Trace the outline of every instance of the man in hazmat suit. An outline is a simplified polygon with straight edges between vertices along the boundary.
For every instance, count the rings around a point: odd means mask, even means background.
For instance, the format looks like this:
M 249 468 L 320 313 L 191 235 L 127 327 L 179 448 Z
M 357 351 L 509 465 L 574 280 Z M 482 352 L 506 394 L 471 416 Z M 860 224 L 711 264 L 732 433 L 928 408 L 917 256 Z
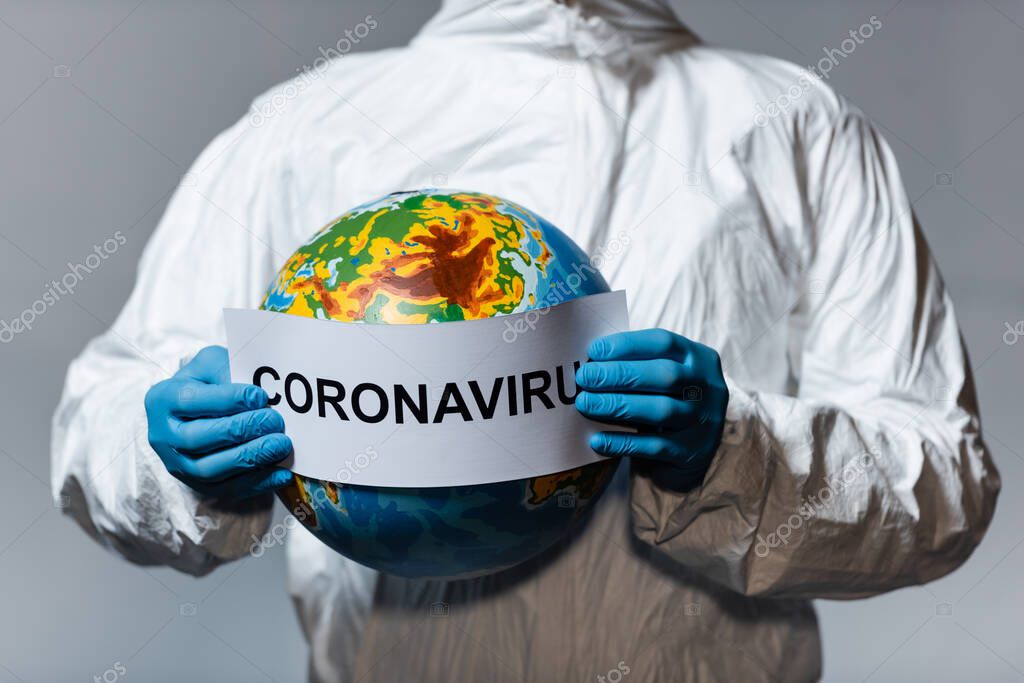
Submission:
M 507 196 L 547 217 L 589 252 L 613 288 L 628 291 L 635 333 L 603 343 L 603 372 L 581 370 L 581 412 L 657 427 L 635 437 L 592 444 L 601 453 L 630 460 L 583 528 L 553 553 L 499 575 L 457 582 L 413 581 L 379 575 L 336 554 L 300 528 L 288 537 L 289 588 L 311 647 L 311 680 L 548 681 L 556 680 L 719 681 L 813 680 L 822 674 L 813 598 L 859 598 L 936 579 L 958 567 L 979 543 L 992 517 L 1000 480 L 982 441 L 972 380 L 951 304 L 914 218 L 892 152 L 864 116 L 804 70 L 779 60 L 701 45 L 662 0 L 449 0 L 407 48 L 338 57 L 269 92 L 201 155 L 175 195 L 142 259 L 137 286 L 115 324 L 72 363 L 54 423 L 53 486 L 90 535 L 135 563 L 167 565 L 198 576 L 246 554 L 270 524 L 273 490 L 288 478 L 275 464 L 289 453 L 283 426 L 258 391 L 227 384 L 222 308 L 255 308 L 283 260 L 322 223 L 369 198 L 410 187 L 451 186 Z M 683 384 L 708 391 L 702 415 L 680 415 L 674 393 Z M 223 418 L 188 421 L 190 407 Z

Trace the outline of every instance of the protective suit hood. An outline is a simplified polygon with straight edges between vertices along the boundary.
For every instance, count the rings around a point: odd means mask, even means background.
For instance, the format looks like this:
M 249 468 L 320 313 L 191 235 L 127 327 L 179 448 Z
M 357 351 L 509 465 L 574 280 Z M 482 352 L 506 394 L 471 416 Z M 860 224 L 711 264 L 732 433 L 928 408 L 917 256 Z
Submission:
M 553 52 L 568 50 L 580 57 L 605 56 L 632 48 L 670 49 L 697 42 L 697 38 L 679 19 L 669 2 L 662 0 L 537 0 L 445 0 L 440 10 L 420 32 L 418 39 L 452 36 L 474 37 L 509 46 L 515 45 Z

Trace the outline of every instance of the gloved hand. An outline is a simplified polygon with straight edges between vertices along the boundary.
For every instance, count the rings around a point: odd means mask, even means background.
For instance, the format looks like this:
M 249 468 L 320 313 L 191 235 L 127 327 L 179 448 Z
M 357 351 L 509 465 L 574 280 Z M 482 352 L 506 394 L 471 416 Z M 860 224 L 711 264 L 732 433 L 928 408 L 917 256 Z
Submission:
M 230 383 L 228 353 L 223 346 L 210 346 L 203 349 L 173 376 L 152 386 L 145 397 L 149 442 L 172 475 L 196 491 L 209 496 L 243 499 L 281 487 L 291 480 L 290 471 L 272 466 L 292 454 L 292 441 L 285 435 L 283 417 L 275 410 L 267 407 L 268 397 L 263 389 L 254 385 Z
M 685 490 L 701 483 L 721 439 L 729 396 L 718 354 L 713 349 L 663 329 L 648 329 L 608 335 L 593 341 L 588 350 L 590 360 L 577 370 L 576 381 L 580 390 L 576 399 L 576 407 L 586 417 L 608 423 L 637 427 L 638 433 L 600 432 L 591 437 L 590 445 L 597 454 L 612 456 L 629 456 L 660 464 L 660 480 Z

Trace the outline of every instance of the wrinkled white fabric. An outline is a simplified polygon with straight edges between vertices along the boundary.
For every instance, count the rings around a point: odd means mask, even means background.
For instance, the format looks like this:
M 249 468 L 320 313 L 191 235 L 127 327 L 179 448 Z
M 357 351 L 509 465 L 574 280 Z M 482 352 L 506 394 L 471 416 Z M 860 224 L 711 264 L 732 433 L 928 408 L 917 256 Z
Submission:
M 666 327 L 720 350 L 731 394 L 727 430 L 702 487 L 685 495 L 660 488 L 656 474 L 637 464 L 601 502 L 591 522 L 557 552 L 501 576 L 454 583 L 416 582 L 378 576 L 335 554 L 301 529 L 288 540 L 289 586 L 311 645 L 312 680 L 562 680 L 605 675 L 623 661 L 632 680 L 809 680 L 820 676 L 820 655 L 811 597 L 854 598 L 934 579 L 958 567 L 979 542 L 991 519 L 1000 480 L 981 440 L 974 392 L 953 309 L 912 214 L 892 152 L 862 114 L 796 67 L 774 59 L 702 46 L 659 0 L 606 0 L 559 5 L 547 0 L 453 0 L 407 48 L 346 56 L 271 91 L 203 153 L 176 193 L 143 258 L 136 287 L 118 321 L 72 364 L 54 422 L 53 487 L 71 502 L 67 509 L 94 537 L 134 562 L 166 564 L 197 575 L 244 554 L 270 522 L 270 498 L 243 505 L 204 500 L 169 476 L 146 442 L 142 395 L 203 345 L 223 343 L 222 307 L 256 307 L 279 266 L 312 231 L 356 204 L 396 190 L 440 185 L 483 191 L 511 198 L 547 217 L 590 252 L 613 287 L 627 290 L 634 327 Z M 449 604 L 450 616 L 431 619 L 429 605 Z M 785 108 L 772 116 L 767 106 L 788 91 Z

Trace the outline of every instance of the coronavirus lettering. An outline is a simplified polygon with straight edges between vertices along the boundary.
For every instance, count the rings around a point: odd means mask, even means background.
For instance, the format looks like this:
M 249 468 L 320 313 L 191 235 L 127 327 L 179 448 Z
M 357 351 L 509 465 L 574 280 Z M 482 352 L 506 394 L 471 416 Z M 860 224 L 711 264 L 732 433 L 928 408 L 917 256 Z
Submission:
M 389 422 L 400 425 L 408 423 L 435 424 L 453 420 L 468 422 L 528 414 L 572 404 L 578 391 L 575 384 L 575 373 L 582 363 L 576 360 L 571 367 L 560 365 L 551 370 L 541 369 L 516 375 L 501 376 L 485 381 L 474 380 L 445 383 L 432 389 L 428 384 L 383 386 L 364 381 L 350 386 L 336 378 L 309 377 L 297 372 L 282 372 L 271 366 L 262 365 L 253 372 L 252 383 L 265 389 L 269 396 L 269 405 L 284 407 L 298 414 L 314 413 L 321 418 L 369 423 Z

